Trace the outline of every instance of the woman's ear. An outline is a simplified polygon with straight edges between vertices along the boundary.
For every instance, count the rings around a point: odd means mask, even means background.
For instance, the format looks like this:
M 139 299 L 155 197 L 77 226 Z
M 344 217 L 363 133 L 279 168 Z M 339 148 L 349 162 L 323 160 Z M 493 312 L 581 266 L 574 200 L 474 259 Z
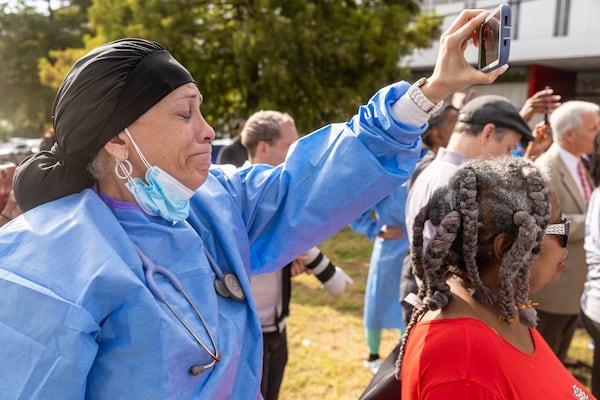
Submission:
M 505 253 L 509 250 L 513 243 L 511 239 L 507 234 L 503 233 L 495 237 L 492 246 L 492 253 L 495 261 L 500 262 L 502 259 Z
M 126 134 L 124 132 L 120 132 L 120 133 L 107 142 L 103 147 L 113 158 L 117 160 L 122 161 L 128 158 L 129 148 Z

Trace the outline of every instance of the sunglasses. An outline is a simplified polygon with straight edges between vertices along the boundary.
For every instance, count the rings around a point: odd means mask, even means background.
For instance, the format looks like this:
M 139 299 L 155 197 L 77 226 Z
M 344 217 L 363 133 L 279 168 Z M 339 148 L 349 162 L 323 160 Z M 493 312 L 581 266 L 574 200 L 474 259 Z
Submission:
M 555 235 L 559 236 L 561 246 L 565 248 L 567 247 L 568 237 L 569 233 L 570 221 L 565 218 L 562 218 L 559 224 L 549 224 L 545 231 L 546 234 Z

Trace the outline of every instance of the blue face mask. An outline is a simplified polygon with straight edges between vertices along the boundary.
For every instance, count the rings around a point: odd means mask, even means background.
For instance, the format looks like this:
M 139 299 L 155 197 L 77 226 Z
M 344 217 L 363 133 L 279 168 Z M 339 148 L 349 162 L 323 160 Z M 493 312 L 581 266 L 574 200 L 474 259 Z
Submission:
M 127 179 L 126 186 L 128 190 L 132 193 L 140 207 L 148 214 L 160 216 L 166 220 L 171 222 L 184 220 L 188 217 L 190 200 L 195 192 L 158 167 L 150 165 L 133 139 L 128 129 L 125 127 L 125 132 L 131 140 L 134 147 L 147 169 L 145 176 L 146 183 L 139 178 L 131 178 L 131 163 L 118 162 L 117 167 L 121 168 L 122 175 L 117 172 L 117 176 Z M 128 164 L 129 169 L 128 171 L 124 164 Z

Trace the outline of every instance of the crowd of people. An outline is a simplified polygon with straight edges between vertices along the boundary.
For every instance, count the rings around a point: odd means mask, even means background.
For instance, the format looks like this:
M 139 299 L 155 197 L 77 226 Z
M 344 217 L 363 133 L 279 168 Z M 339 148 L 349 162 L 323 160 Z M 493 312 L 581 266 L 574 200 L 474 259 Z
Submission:
M 279 111 L 262 111 L 236 121 L 236 140 L 218 156 L 220 165 L 211 165 L 211 142 L 216 136 L 201 112 L 203 95 L 188 71 L 160 43 L 130 37 L 101 45 L 78 59 L 60 86 L 54 105 L 54 136 L 48 147 L 1 173 L 0 288 L 5 302 L 0 310 L 0 393 L 7 398 L 277 399 L 288 357 L 285 325 L 290 297 L 290 277 L 307 271 L 314 274 L 331 294 L 340 294 L 353 280 L 314 247 L 348 225 L 374 242 L 365 293 L 364 324 L 367 345 L 365 364 L 375 374 L 373 387 L 384 381 L 403 399 L 482 398 L 594 399 L 600 395 L 600 350 L 596 345 L 590 393 L 565 367 L 578 362 L 566 356 L 575 329 L 580 322 L 600 346 L 600 106 L 561 97 L 547 88 L 527 99 L 520 110 L 503 96 L 477 96 L 460 106 L 444 106 L 444 99 L 474 84 L 490 84 L 507 69 L 506 65 L 486 74 L 465 62 L 465 45 L 488 14 L 481 10 L 465 10 L 441 36 L 439 57 L 431 75 L 412 84 L 401 80 L 377 91 L 348 123 L 331 124 L 300 138 L 292 117 Z M 376 379 L 384 370 L 380 355 L 381 330 L 397 329 L 401 338 L 390 358 L 395 380 Z M 549 119 L 529 128 L 534 114 L 549 114 Z M 513 154 L 521 145 L 523 155 Z

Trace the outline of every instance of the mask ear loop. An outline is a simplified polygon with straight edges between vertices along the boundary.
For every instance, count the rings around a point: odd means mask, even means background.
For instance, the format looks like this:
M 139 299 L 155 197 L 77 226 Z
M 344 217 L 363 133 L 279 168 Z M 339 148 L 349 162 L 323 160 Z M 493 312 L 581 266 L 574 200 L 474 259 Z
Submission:
M 133 178 L 132 177 L 133 168 L 131 163 L 127 158 L 120 162 L 117 158 L 116 161 L 114 172 L 116 176 L 120 179 L 127 181 L 126 187 L 134 196 L 136 196 L 136 192 L 134 188 L 136 186 Z M 140 205 L 148 214 L 153 214 Z M 136 198 L 136 202 L 140 203 Z
M 137 144 L 134 140 L 128 128 L 125 128 L 124 131 L 129 138 L 132 143 L 133 146 L 137 153 L 140 157 L 144 165 L 145 165 L 147 169 L 151 169 L 151 166 L 141 151 Z

